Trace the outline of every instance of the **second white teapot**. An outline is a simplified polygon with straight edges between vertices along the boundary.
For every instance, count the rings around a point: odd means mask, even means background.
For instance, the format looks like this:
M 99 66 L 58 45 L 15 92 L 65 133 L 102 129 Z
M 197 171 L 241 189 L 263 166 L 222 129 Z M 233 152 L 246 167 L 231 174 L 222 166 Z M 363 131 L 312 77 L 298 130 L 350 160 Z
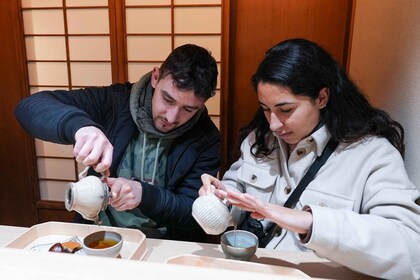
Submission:
M 201 196 L 197 198 L 194 202 L 192 206 L 192 215 L 200 226 L 201 226 L 206 233 L 212 235 L 217 235 L 223 233 L 229 226 L 233 226 L 234 224 L 232 217 L 226 202 L 225 202 L 220 199 L 212 193 L 210 194 Z

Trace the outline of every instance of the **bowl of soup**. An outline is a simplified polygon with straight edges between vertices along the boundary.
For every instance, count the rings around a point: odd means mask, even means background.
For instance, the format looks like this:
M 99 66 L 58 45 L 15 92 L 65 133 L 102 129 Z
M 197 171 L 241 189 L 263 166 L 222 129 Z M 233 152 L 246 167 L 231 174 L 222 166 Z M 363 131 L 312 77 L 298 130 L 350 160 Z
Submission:
M 84 252 L 88 255 L 106 257 L 116 257 L 119 255 L 123 245 L 123 240 L 122 235 L 118 233 L 113 231 L 109 231 L 103 230 L 105 231 L 98 231 L 90 234 L 86 236 L 83 240 L 82 247 Z

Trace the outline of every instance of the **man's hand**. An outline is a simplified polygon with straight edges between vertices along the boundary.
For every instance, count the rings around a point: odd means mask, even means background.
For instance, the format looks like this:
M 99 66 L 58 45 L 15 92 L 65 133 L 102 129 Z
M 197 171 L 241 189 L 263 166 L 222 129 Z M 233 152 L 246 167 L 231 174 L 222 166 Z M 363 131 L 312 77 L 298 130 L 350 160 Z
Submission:
M 142 186 L 140 182 L 119 177 L 120 178 L 107 178 L 106 182 L 111 189 L 112 197 L 110 200 L 110 205 L 114 207 L 116 210 L 121 211 L 134 209 L 136 207 L 140 204 L 142 197 Z
M 95 171 L 100 172 L 104 172 L 108 170 L 111 165 L 112 161 L 113 151 L 113 147 L 107 138 L 100 129 L 92 126 L 89 126 L 80 128 L 76 133 L 75 138 L 76 142 L 74 146 L 73 153 L 75 157 L 77 162 L 81 163 L 87 166 L 93 166 Z

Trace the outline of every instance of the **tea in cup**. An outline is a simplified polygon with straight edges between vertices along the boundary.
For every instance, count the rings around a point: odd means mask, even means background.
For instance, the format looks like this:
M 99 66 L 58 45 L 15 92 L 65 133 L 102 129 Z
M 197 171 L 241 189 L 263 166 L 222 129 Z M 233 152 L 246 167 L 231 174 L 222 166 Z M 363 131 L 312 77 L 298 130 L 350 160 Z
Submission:
M 218 235 L 224 232 L 229 226 L 233 226 L 234 224 L 233 220 L 226 202 L 218 198 L 215 194 L 211 193 L 211 194 L 201 196 L 197 198 L 194 202 L 192 206 L 192 215 L 197 222 L 207 234 L 214 235 Z
M 84 238 L 82 245 L 83 251 L 88 255 L 104 257 L 117 257 L 122 249 L 123 244 L 123 240 L 122 235 L 118 233 L 113 231 L 99 231 L 90 234 Z
M 79 174 L 79 181 L 75 183 L 68 183 L 65 194 L 65 206 L 68 211 L 74 210 L 81 214 L 85 219 L 97 222 L 99 222 L 98 216 L 100 211 L 104 210 L 108 205 L 111 194 L 107 185 L 101 178 L 94 176 L 85 176 L 89 167 L 87 167 L 83 172 Z
M 259 245 L 259 241 L 257 236 L 249 231 L 239 230 L 232 230 L 226 232 L 222 234 L 220 240 L 222 249 L 227 259 L 240 260 L 245 261 L 249 261 L 254 256 L 257 249 Z

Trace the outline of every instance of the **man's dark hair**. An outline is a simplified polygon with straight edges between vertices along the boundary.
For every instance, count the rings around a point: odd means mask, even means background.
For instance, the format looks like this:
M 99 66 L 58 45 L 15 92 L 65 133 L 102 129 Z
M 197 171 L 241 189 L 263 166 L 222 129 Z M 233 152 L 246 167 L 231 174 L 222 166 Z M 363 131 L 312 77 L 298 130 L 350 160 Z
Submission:
M 187 90 L 193 90 L 196 96 L 206 100 L 215 95 L 218 71 L 216 62 L 209 51 L 202 47 L 192 44 L 187 44 L 175 48 L 160 67 L 160 79 L 169 75 L 171 75 L 175 86 L 180 89 Z

